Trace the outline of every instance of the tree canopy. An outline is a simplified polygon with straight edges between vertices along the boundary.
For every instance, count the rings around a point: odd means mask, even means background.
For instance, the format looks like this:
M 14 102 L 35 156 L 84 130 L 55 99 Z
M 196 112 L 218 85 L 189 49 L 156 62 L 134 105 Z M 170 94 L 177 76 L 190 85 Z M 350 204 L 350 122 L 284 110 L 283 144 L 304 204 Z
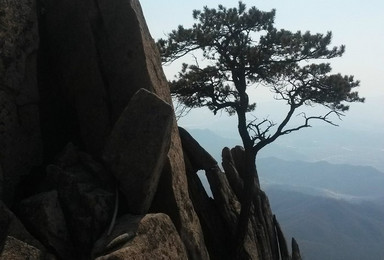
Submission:
M 193 17 L 196 21 L 191 28 L 185 28 L 181 25 L 169 34 L 167 39 L 162 39 L 157 42 L 164 62 L 171 62 L 190 53 L 195 53 L 199 51 L 209 64 L 202 68 L 197 61 L 193 64 L 184 64 L 176 79 L 170 82 L 172 94 L 184 105 L 191 108 L 200 107 L 207 107 L 215 113 L 223 109 L 232 115 L 236 113 L 240 116 L 255 109 L 255 103 L 250 103 L 247 93 L 247 88 L 259 83 L 269 88 L 275 93 L 275 98 L 286 101 L 288 109 L 284 120 L 278 124 L 262 119 L 257 122 L 244 122 L 247 127 L 249 138 L 243 138 L 247 135 L 242 135 L 242 140 L 248 142 L 257 149 L 273 141 L 279 136 L 310 126 L 310 121 L 316 119 L 334 123 L 328 118 L 331 113 L 339 116 L 349 108 L 347 102 L 361 102 L 365 100 L 352 90 L 360 84 L 351 76 L 344 76 L 340 74 L 330 74 L 331 68 L 329 63 L 320 62 L 342 56 L 346 46 L 330 47 L 332 36 L 331 31 L 325 34 L 305 32 L 292 32 L 274 27 L 275 10 L 267 12 L 259 10 L 255 7 L 248 8 L 240 1 L 237 8 L 229 8 L 219 5 L 217 9 L 211 9 L 205 6 L 203 10 L 193 10 Z M 319 104 L 329 109 L 328 114 L 317 116 L 305 116 L 302 124 L 292 128 L 286 128 L 288 122 L 299 107 L 307 105 L 311 106 Z M 275 132 L 270 133 L 271 128 L 276 125 Z

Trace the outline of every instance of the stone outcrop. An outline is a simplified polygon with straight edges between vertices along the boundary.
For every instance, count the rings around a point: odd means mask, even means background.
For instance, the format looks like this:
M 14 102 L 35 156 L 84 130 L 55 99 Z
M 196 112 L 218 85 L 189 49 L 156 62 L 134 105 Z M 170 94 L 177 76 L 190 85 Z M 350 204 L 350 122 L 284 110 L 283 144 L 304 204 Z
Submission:
M 193 259 L 197 260 L 216 259 L 231 259 L 234 237 L 242 200 L 243 153 L 241 147 L 223 150 L 223 172 L 215 160 L 183 129 L 178 129 L 167 82 L 161 67 L 159 54 L 147 27 L 139 2 L 135 0 L 67 0 L 7 0 L 0 3 L 0 259 Z M 248 259 L 276 259 L 287 257 L 287 250 L 279 251 L 285 240 L 276 220 L 274 221 L 266 195 L 261 190 L 254 198 L 253 214 L 244 246 Z M 197 170 L 205 170 L 214 198 L 209 198 L 196 174 Z M 292 240 L 292 259 L 301 259 L 297 243 Z
M 234 240 L 242 199 L 241 190 L 243 183 L 243 171 L 244 151 L 242 147 L 238 146 L 231 149 L 225 147 L 222 152 L 223 156 L 223 160 L 222 165 L 226 172 L 222 172 L 217 163 L 198 143 L 185 129 L 179 127 L 179 132 L 181 137 L 187 166 L 187 173 L 189 178 L 190 184 L 189 188 L 192 194 L 192 198 L 196 205 L 197 212 L 201 220 L 205 237 L 207 241 L 213 245 L 220 243 L 227 245 L 224 250 L 219 251 L 214 248 L 209 248 L 211 259 L 229 259 L 233 250 Z M 247 235 L 244 242 L 245 259 L 291 259 L 283 232 L 275 216 L 272 214 L 267 197 L 263 191 L 259 190 L 254 196 L 251 216 Z M 211 201 L 202 190 L 194 176 L 198 170 L 204 170 L 208 180 L 213 196 L 214 200 Z M 292 243 L 292 250 L 300 258 L 300 253 L 296 244 Z M 216 216 L 217 222 L 213 221 L 209 216 Z M 215 238 L 213 234 L 219 234 L 221 239 Z

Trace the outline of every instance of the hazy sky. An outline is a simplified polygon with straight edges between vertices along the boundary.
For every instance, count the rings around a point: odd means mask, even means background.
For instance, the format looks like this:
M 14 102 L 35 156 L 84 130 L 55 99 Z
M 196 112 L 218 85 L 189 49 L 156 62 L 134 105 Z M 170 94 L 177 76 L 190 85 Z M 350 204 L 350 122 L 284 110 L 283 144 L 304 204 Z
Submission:
M 300 30 L 305 31 L 309 30 L 313 33 L 325 33 L 329 31 L 333 31 L 333 38 L 332 45 L 346 44 L 346 52 L 342 58 L 336 58 L 331 61 L 334 73 L 353 75 L 362 82 L 359 91 L 360 95 L 367 98 L 366 104 L 353 104 L 344 121 L 351 127 L 355 124 L 362 126 L 369 126 L 377 129 L 384 126 L 384 85 L 383 81 L 384 71 L 384 1 L 380 0 L 363 1 L 359 0 L 326 0 L 320 1 L 297 0 L 293 1 L 279 0 L 249 1 L 243 1 L 248 7 L 255 6 L 261 10 L 268 11 L 275 7 L 276 11 L 275 24 L 277 28 L 282 28 L 294 31 Z M 237 6 L 237 1 L 224 0 L 220 1 L 211 0 L 207 1 L 182 1 L 170 0 L 166 1 L 140 0 L 151 34 L 154 39 L 164 38 L 166 34 L 181 24 L 188 27 L 193 24 L 192 9 L 200 9 L 204 6 L 215 7 L 219 4 L 229 7 Z M 202 116 L 207 116 L 207 126 L 220 119 L 211 117 L 209 112 L 200 112 L 192 116 L 187 120 L 181 121 L 186 124 L 196 122 L 201 122 L 200 127 L 204 127 Z M 180 69 L 179 64 L 164 68 L 169 79 Z

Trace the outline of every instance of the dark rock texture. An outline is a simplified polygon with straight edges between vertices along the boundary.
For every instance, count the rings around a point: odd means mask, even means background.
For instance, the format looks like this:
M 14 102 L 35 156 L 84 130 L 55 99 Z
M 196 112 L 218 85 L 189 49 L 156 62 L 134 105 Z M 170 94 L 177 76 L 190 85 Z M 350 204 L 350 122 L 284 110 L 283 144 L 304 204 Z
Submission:
M 45 247 L 28 232 L 18 218 L 8 209 L 4 203 L 0 201 L 0 259 L 4 260 L 9 259 L 43 259 L 47 256 Z
M 2 1 L 0 4 L 0 52 L 0 163 L 2 170 L 2 177 L 0 177 L 0 199 L 7 203 L 8 205 L 12 204 L 16 186 L 20 180 L 20 177 L 28 174 L 32 167 L 41 163 L 42 151 L 38 104 L 39 98 L 36 69 L 37 69 L 37 63 L 36 59 L 39 42 L 36 13 L 36 6 L 34 0 L 22 0 L 20 1 Z
M 59 202 L 61 206 L 74 248 L 73 254 L 80 259 L 87 259 L 89 253 L 95 242 L 105 230 L 111 220 L 114 205 L 115 189 L 114 181 L 110 177 L 103 165 L 93 160 L 88 154 L 81 152 L 71 144 L 68 144 L 56 162 L 47 166 L 46 185 L 46 189 L 52 189 L 57 190 Z
M 38 194 L 22 201 L 20 206 L 21 210 L 20 216 L 23 220 L 37 238 L 48 247 L 53 249 L 58 256 L 63 259 L 70 259 L 75 257 L 71 253 L 75 251 L 71 242 L 64 215 L 59 202 L 57 190 Z
M 9 0 L 0 2 L 0 259 L 193 259 L 197 260 L 216 259 L 231 259 L 238 218 L 242 201 L 243 151 L 241 147 L 223 149 L 223 172 L 216 161 L 183 129 L 177 127 L 167 81 L 162 70 L 159 54 L 149 32 L 138 0 Z M 266 195 L 260 190 L 254 197 L 251 219 L 244 247 L 248 259 L 277 259 L 289 257 L 282 232 L 272 214 Z M 209 198 L 196 174 L 197 170 L 205 170 L 214 198 Z M 293 243 L 293 259 L 301 259 L 297 244 Z

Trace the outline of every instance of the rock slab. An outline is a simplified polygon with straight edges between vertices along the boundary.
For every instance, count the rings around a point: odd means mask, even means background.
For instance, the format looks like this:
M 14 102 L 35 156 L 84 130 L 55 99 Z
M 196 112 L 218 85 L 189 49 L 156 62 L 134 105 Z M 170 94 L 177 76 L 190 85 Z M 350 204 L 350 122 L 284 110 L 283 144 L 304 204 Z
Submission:
M 151 204 L 154 196 L 156 192 L 160 176 L 169 150 L 171 137 L 171 128 L 173 121 L 173 111 L 171 106 L 163 101 L 154 94 L 144 89 L 140 89 L 133 97 L 124 111 L 116 123 L 107 142 L 104 153 L 103 158 L 118 181 L 121 189 L 126 198 L 130 212 L 134 214 L 146 214 Z

